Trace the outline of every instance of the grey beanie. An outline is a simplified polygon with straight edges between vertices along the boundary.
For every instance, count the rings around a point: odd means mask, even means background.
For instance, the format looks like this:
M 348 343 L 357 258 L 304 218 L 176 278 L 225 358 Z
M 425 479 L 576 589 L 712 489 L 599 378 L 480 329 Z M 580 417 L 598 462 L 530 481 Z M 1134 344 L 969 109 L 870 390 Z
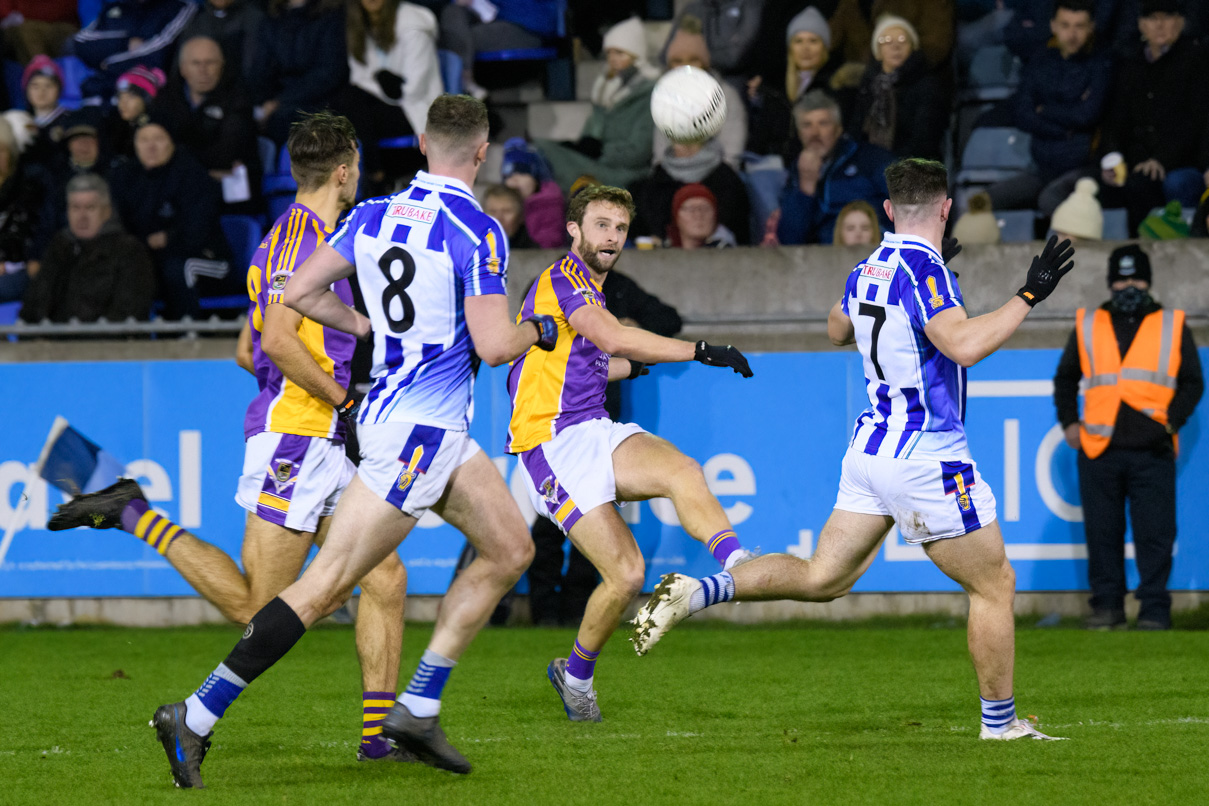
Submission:
M 830 51 L 831 45 L 831 33 L 829 24 L 817 8 L 810 6 L 795 16 L 790 22 L 787 28 L 786 37 L 787 46 L 791 41 L 794 35 L 800 32 L 810 32 L 821 38 L 826 48 Z

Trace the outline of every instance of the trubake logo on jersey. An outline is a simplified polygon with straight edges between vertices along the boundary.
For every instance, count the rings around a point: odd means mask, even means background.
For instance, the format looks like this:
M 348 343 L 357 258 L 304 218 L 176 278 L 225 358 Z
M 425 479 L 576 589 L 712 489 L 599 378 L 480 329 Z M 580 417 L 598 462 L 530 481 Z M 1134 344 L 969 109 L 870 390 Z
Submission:
M 274 291 L 282 291 L 285 287 L 290 276 L 290 272 L 285 270 L 280 270 L 273 273 L 270 288 Z
M 429 209 L 417 207 L 409 204 L 396 202 L 390 205 L 387 214 L 390 217 L 394 217 L 403 218 L 416 221 L 427 224 L 432 224 L 435 220 L 436 211 Z
M 407 490 L 414 480 L 416 476 L 424 472 L 418 468 L 424 454 L 424 448 L 422 445 L 416 447 L 410 459 L 406 462 L 395 484 L 396 488 L 401 492 Z
M 938 290 L 935 277 L 929 276 L 926 280 L 927 287 L 931 293 L 930 304 L 933 310 L 940 308 L 945 303 Z
M 279 494 L 294 483 L 295 479 L 293 477 L 295 473 L 296 465 L 293 461 L 279 458 L 275 458 L 272 463 L 269 469 L 274 486 Z
M 552 506 L 558 506 L 559 482 L 552 476 L 547 476 L 542 482 L 539 487 L 540 492 L 544 500 Z
M 881 280 L 889 280 L 893 277 L 895 269 L 891 267 L 875 266 L 867 264 L 863 268 L 861 274 L 867 276 Z

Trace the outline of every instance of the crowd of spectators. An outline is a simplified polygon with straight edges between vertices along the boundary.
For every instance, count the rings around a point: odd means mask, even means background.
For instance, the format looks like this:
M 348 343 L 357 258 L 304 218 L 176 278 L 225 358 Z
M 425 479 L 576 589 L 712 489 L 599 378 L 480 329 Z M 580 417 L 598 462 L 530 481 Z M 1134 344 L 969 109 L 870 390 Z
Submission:
M 364 196 L 387 193 L 424 164 L 418 150 L 379 144 L 419 132 L 428 107 L 450 79 L 439 53 L 456 54 L 462 90 L 491 101 L 477 53 L 549 45 L 564 30 L 576 38 L 574 52 L 602 63 L 588 98 L 592 108 L 577 139 L 556 141 L 532 132 L 505 142 L 501 175 L 481 177 L 483 203 L 504 225 L 514 248 L 560 248 L 567 243 L 563 218 L 567 200 L 584 185 L 600 182 L 631 188 L 639 210 L 631 234 L 645 246 L 692 248 L 876 242 L 886 227 L 884 168 L 898 156 L 946 159 L 958 169 L 964 140 L 960 110 L 975 108 L 974 127 L 1009 127 L 1029 136 L 1029 166 L 958 196 L 961 230 L 980 243 L 997 241 L 996 212 L 1036 210 L 1036 235 L 1049 229 L 1086 240 L 1104 237 L 1104 210 L 1124 209 L 1130 237 L 1168 238 L 1205 236 L 1209 174 L 1209 99 L 1198 80 L 1209 65 L 1207 4 L 1170 0 L 694 0 L 680 4 L 661 47 L 650 45 L 645 3 L 524 0 L 0 0 L 0 28 L 9 77 L 20 76 L 21 97 L 9 97 L 0 129 L 0 303 L 25 299 L 24 320 L 201 315 L 206 296 L 242 293 L 244 269 L 223 236 L 220 216 L 239 214 L 269 224 L 263 180 L 280 166 L 262 163 L 266 140 L 280 149 L 292 122 L 308 111 L 331 108 L 350 117 L 361 136 Z M 683 64 L 710 71 L 723 85 L 729 111 L 723 129 L 707 143 L 672 144 L 653 126 L 648 101 L 659 74 Z M 64 305 L 52 296 L 87 285 L 71 262 L 94 267 L 103 248 L 130 253 L 122 266 L 96 270 L 116 284 L 150 271 L 150 296 L 102 295 L 94 305 Z M 994 105 L 963 94 L 970 66 L 986 48 L 1000 48 L 1018 63 L 1018 87 Z M 65 56 L 83 66 L 65 76 Z

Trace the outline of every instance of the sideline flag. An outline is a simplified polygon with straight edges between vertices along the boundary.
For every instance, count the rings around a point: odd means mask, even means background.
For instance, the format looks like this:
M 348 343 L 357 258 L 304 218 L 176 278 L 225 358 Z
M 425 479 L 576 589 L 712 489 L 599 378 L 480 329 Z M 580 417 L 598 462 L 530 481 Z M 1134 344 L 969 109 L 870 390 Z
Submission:
M 112 484 L 124 474 L 124 463 L 100 447 L 70 425 L 64 417 L 56 416 L 35 468 L 38 475 L 50 484 L 71 496 L 94 492 Z

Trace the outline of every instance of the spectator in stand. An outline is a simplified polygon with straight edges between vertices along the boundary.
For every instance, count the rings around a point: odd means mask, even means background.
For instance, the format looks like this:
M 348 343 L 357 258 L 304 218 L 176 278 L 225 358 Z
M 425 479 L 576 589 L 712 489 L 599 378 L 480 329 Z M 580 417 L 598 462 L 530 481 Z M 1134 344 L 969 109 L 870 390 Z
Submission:
M 32 233 L 31 214 L 37 208 L 36 186 L 27 179 L 21 160 L 17 139 L 8 121 L 0 118 L 0 302 L 10 302 L 22 299 L 30 276 L 27 264 Z
M 74 36 L 74 53 L 95 72 L 80 88 L 86 103 L 108 105 L 119 77 L 137 65 L 169 70 L 177 39 L 199 8 L 196 4 L 187 0 L 105 0 L 97 18 Z
M 196 318 L 201 315 L 199 297 L 204 294 L 236 294 L 244 289 L 243 269 L 231 270 L 229 249 L 219 223 L 220 197 L 218 185 L 195 158 L 185 150 L 176 148 L 172 136 L 154 112 L 140 124 L 135 136 L 136 159 L 120 164 L 113 169 L 111 182 L 115 204 L 122 220 L 136 237 L 149 248 L 155 268 L 166 319 L 178 319 L 187 314 Z
M 767 245 L 787 245 L 832 242 L 835 226 L 840 210 L 851 201 L 864 200 L 879 212 L 879 221 L 883 229 L 889 229 L 889 222 L 881 211 L 888 194 L 883 170 L 894 160 L 891 153 L 876 146 L 855 141 L 844 133 L 840 110 L 836 100 L 815 89 L 795 103 L 794 111 L 802 150 L 795 159 L 780 199 L 780 207 L 770 218 L 765 239 Z
M 44 165 L 50 160 L 58 147 L 58 141 L 62 134 L 62 122 L 68 111 L 60 102 L 64 76 L 59 66 L 47 55 L 37 55 L 27 64 L 22 77 L 22 85 L 36 131 L 35 139 L 25 151 L 27 161 Z
M 1194 214 L 1193 220 L 1190 229 L 1190 237 L 1195 238 L 1209 238 L 1209 190 L 1202 197 L 1199 205 Z
M 108 152 L 116 159 L 132 159 L 134 155 L 134 133 L 140 119 L 146 115 L 152 103 L 164 86 L 166 79 L 165 74 L 158 68 L 149 69 L 141 66 L 136 66 L 118 78 L 116 107 L 108 112 L 103 137 Z
M 429 106 L 444 91 L 436 49 L 437 19 L 431 11 L 421 6 L 398 0 L 351 0 L 347 7 L 347 36 L 350 82 L 340 97 L 337 106 L 352 122 L 360 138 L 363 169 L 368 185 L 368 195 L 379 195 L 393 189 L 393 181 L 421 166 L 422 158 L 416 150 L 409 164 L 397 166 L 389 176 L 378 143 L 381 139 L 407 135 L 423 131 Z
M 33 241 L 31 248 L 31 260 L 39 260 L 55 232 L 67 226 L 66 186 L 75 175 L 93 173 L 106 178 L 110 169 L 111 159 L 102 149 L 98 131 L 101 123 L 100 111 L 94 106 L 70 112 L 62 120 L 63 127 L 61 144 L 48 163 L 41 164 L 42 188 L 41 195 L 42 203 L 35 223 Z
M 819 10 L 810 5 L 791 19 L 785 31 L 787 47 L 783 86 L 778 75 L 775 83 L 770 75 L 768 83 L 759 74 L 748 81 L 744 98 L 748 116 L 747 150 L 757 154 L 781 154 L 794 139 L 792 104 L 806 92 L 815 88 L 831 93 L 830 82 L 839 64 L 830 60 L 830 27 Z
M 255 66 L 256 48 L 265 19 L 265 13 L 261 3 L 256 0 L 205 0 L 198 12 L 185 28 L 180 37 L 181 43 L 197 37 L 207 37 L 218 42 L 222 50 L 226 75 L 247 82 Z
M 509 250 L 541 248 L 530 236 L 526 228 L 524 201 L 516 190 L 505 185 L 491 185 L 486 190 L 483 202 L 484 211 L 498 221 L 508 238 Z
M 224 186 L 222 213 L 256 215 L 262 211 L 261 184 L 263 174 L 251 101 L 241 82 L 234 76 L 229 75 L 219 42 L 207 37 L 194 37 L 184 41 L 179 54 L 179 72 L 156 99 L 155 111 L 169 131 L 177 133 L 177 144 L 189 150 L 217 182 L 229 181 Z
M 735 236 L 727 227 L 718 221 L 718 203 L 712 192 L 703 184 L 695 183 L 685 185 L 675 192 L 671 206 L 671 213 L 666 235 L 666 246 L 689 250 L 705 248 L 723 248 L 736 246 Z
M 919 43 L 918 48 L 930 69 L 942 68 L 948 64 L 954 40 L 954 13 L 953 0 L 858 0 L 841 0 L 837 9 L 830 19 L 833 57 L 848 63 L 868 63 L 870 56 L 868 45 L 877 22 L 886 14 L 906 19 L 918 33 Z
M 1048 21 L 1053 17 L 1055 0 L 1008 0 L 1005 4 L 1008 19 L 1002 31 L 1001 40 L 1013 53 L 1026 63 L 1050 47 L 1051 31 Z M 1089 47 L 1096 52 L 1108 56 L 1113 53 L 1126 54 L 1131 52 L 1137 40 L 1136 18 L 1139 0 L 1095 0 L 1092 15 L 1096 35 Z
M 760 42 L 759 37 L 764 10 L 765 0 L 691 0 L 681 11 L 675 22 L 662 56 L 665 63 L 670 62 L 669 50 L 672 42 L 689 19 L 689 33 L 701 33 L 705 42 L 713 69 L 739 88 L 754 71 Z
M 832 243 L 841 246 L 876 246 L 881 241 L 881 231 L 876 212 L 870 204 L 862 200 L 857 200 L 846 204 L 837 216 Z
M 1059 235 L 1060 239 L 1067 238 L 1072 241 L 1087 240 L 1101 240 L 1103 236 L 1103 214 L 1101 206 L 1096 198 L 1098 187 L 1094 179 L 1083 178 L 1078 180 L 1073 193 L 1056 208 L 1051 219 L 1051 230 Z
M 672 214 L 673 201 L 678 191 L 689 184 L 700 184 L 709 189 L 715 199 L 719 219 L 738 243 L 745 245 L 750 243 L 750 204 L 745 186 L 739 175 L 724 160 L 720 145 L 715 139 L 707 142 L 689 145 L 674 143 L 668 146 L 663 156 L 649 176 L 635 183 L 631 188 L 638 212 L 631 224 L 631 233 L 635 236 L 649 235 L 665 240 L 674 221 Z
M 665 48 L 665 65 L 668 70 L 687 65 L 711 72 L 720 82 L 726 99 L 727 113 L 722 129 L 713 139 L 720 145 L 725 161 L 737 171 L 741 168 L 747 139 L 748 125 L 743 95 L 730 82 L 722 80 L 722 76 L 712 69 L 712 57 L 700 28 L 700 21 L 690 15 L 681 16 L 678 27 Z M 656 166 L 667 151 L 670 142 L 662 132 L 655 129 L 653 147 L 654 159 Z
M 1020 87 L 1008 104 L 1011 116 L 1002 123 L 1017 127 L 1031 134 L 1030 151 L 1036 168 L 988 188 L 994 210 L 1030 209 L 1035 207 L 1048 217 L 1071 191 L 1079 177 L 1095 174 L 1090 162 L 1092 140 L 1101 122 L 1113 65 L 1106 56 L 1092 54 L 1093 31 L 1093 0 L 1057 0 L 1049 27 L 1056 46 L 1043 50 L 1024 66 Z
M 345 12 L 341 0 L 270 0 L 268 19 L 261 27 L 254 69 L 247 77 L 256 109 L 256 120 L 262 125 L 264 134 L 282 147 L 288 137 L 290 124 L 299 118 L 299 113 L 319 111 L 330 106 L 348 81 L 349 73 L 345 32 Z
M 854 113 L 850 128 L 856 138 L 888 150 L 900 157 L 916 157 L 939 160 L 942 156 L 941 141 L 947 125 L 949 100 L 939 77 L 929 69 L 919 48 L 919 35 L 911 24 L 903 18 L 885 15 L 878 20 L 870 43 L 874 60 L 866 68 L 857 94 Z
M 56 57 L 64 55 L 64 45 L 79 29 L 78 0 L 0 0 L 0 29 L 3 29 L 4 55 L 26 65 L 37 55 Z
M 559 249 L 565 247 L 567 236 L 565 221 L 566 204 L 561 190 L 551 175 L 549 167 L 540 154 L 522 138 L 513 138 L 504 143 L 504 155 L 501 172 L 504 185 L 516 192 L 523 201 L 523 220 L 528 235 L 537 248 Z
M 1153 207 L 1162 207 L 1171 198 L 1186 206 L 1195 206 L 1205 188 L 1206 149 L 1205 134 L 1209 118 L 1209 96 L 1200 80 L 1209 66 L 1204 49 L 1197 42 L 1183 35 L 1185 22 L 1178 0 L 1142 0 L 1138 25 L 1143 41 L 1140 49 L 1119 69 L 1113 92 L 1109 115 L 1103 130 L 1102 151 L 1108 155 L 1120 154 L 1128 171 L 1123 183 L 1110 171 L 1102 172 L 1103 198 L 1108 207 L 1127 207 L 1131 234 Z
M 101 318 L 111 321 L 122 321 L 129 317 L 145 319 L 150 315 L 154 285 L 152 263 L 145 247 L 138 239 L 125 232 L 113 213 L 108 184 L 95 174 L 82 174 L 71 179 L 66 191 L 67 227 L 56 233 L 47 250 L 41 269 L 31 282 L 20 313 L 22 320 L 33 324 L 48 318 L 52 322 L 63 323 L 75 318 L 82 322 L 94 322 Z
M 593 110 L 577 143 L 563 143 L 540 139 L 534 141 L 538 150 L 548 163 L 560 188 L 568 189 L 580 175 L 591 174 L 604 184 L 624 187 L 646 174 L 650 169 L 654 127 L 650 111 L 650 95 L 654 85 L 651 68 L 645 63 L 646 45 L 641 23 L 637 18 L 631 18 L 610 29 L 603 38 L 608 68 L 594 83 L 592 93 Z
M 464 91 L 482 101 L 488 95 L 487 90 L 476 82 L 474 75 L 475 54 L 482 51 L 536 48 L 542 46 L 542 36 L 553 36 L 559 27 L 560 4 L 555 0 L 451 0 L 440 12 L 440 46 L 457 54 L 461 59 L 463 69 L 462 82 Z

